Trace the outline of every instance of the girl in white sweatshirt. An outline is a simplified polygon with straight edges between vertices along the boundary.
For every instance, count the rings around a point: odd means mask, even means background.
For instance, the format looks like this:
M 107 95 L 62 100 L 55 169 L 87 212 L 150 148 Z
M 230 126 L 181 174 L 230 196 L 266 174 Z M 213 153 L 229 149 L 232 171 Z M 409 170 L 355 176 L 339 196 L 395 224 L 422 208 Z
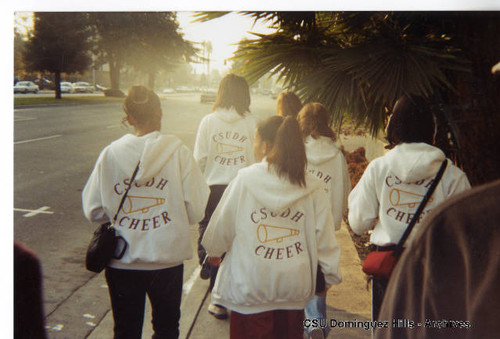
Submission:
M 334 221 L 335 230 L 340 230 L 343 215 L 347 208 L 347 201 L 351 186 L 347 163 L 340 149 L 335 145 L 336 135 L 330 127 L 330 116 L 327 109 L 321 103 L 308 103 L 299 112 L 297 117 L 305 141 L 305 145 L 307 160 L 307 170 L 321 180 L 327 193 Z M 318 277 L 319 284 L 317 290 L 318 294 L 307 304 L 305 311 L 305 315 L 307 319 L 320 319 L 320 323 L 326 324 L 326 291 L 324 287 L 324 277 L 320 274 Z M 305 327 L 306 331 L 312 336 L 314 332 L 323 332 L 325 337 L 328 332 L 328 325 L 321 328 Z
M 348 200 L 350 226 L 355 233 L 360 234 L 373 228 L 370 240 L 378 251 L 391 250 L 398 243 L 444 160 L 448 162 L 446 169 L 431 198 L 419 218 L 406 243 L 410 243 L 419 226 L 431 210 L 451 196 L 470 188 L 469 182 L 465 174 L 450 161 L 441 150 L 433 146 L 435 130 L 435 122 L 431 107 L 423 98 L 402 96 L 396 103 L 387 128 L 387 137 L 391 150 L 383 156 L 373 160 L 368 166 L 360 180 L 351 193 Z M 379 310 L 387 284 L 387 280 L 374 278 L 372 285 L 372 318 L 377 319 Z
M 135 86 L 130 89 L 123 106 L 127 122 L 134 127 L 135 134 L 128 134 L 113 142 L 102 151 L 82 194 L 84 215 L 91 221 L 102 223 L 113 219 L 125 191 L 131 185 L 124 204 L 118 215 L 114 226 L 118 235 L 124 238 L 128 245 L 123 257 L 118 260 L 112 260 L 105 272 L 110 294 L 114 320 L 114 338 L 141 338 L 144 314 L 145 299 L 147 294 L 152 304 L 154 336 L 160 338 L 177 338 L 179 334 L 178 327 L 183 276 L 183 261 L 192 258 L 189 227 L 202 219 L 209 193 L 208 187 L 188 148 L 176 136 L 160 134 L 162 112 L 159 98 L 154 92 L 142 86 Z M 131 183 L 131 177 L 140 160 L 139 170 L 135 180 Z
M 256 131 L 254 149 L 257 159 L 262 161 L 240 171 L 227 188 L 212 217 L 202 241 L 212 264 L 220 263 L 220 257 L 225 253 L 212 294 L 212 301 L 231 309 L 230 338 L 284 338 L 291 339 L 303 337 L 304 306 L 315 295 L 317 263 L 325 275 L 326 285 L 340 284 L 341 278 L 339 267 L 340 250 L 335 237 L 331 210 L 321 181 L 306 171 L 306 161 L 305 150 L 298 124 L 295 118 L 274 116 L 261 123 Z
M 252 149 L 254 133 L 258 121 L 256 116 L 249 113 L 250 95 L 248 84 L 244 78 L 233 74 L 228 74 L 220 82 L 216 101 L 213 106 L 214 112 L 204 117 L 199 126 L 194 148 L 194 156 L 202 171 L 210 188 L 210 195 L 203 220 L 199 223 L 199 232 L 198 251 L 199 261 L 202 265 L 201 276 L 204 279 L 210 278 L 209 289 L 212 289 L 217 273 L 218 267 L 211 267 L 205 261 L 205 251 L 200 242 L 213 212 L 229 182 L 236 176 L 238 170 L 254 163 L 255 159 Z M 228 316 L 226 309 L 220 305 L 210 304 L 207 311 L 218 319 L 224 319 Z

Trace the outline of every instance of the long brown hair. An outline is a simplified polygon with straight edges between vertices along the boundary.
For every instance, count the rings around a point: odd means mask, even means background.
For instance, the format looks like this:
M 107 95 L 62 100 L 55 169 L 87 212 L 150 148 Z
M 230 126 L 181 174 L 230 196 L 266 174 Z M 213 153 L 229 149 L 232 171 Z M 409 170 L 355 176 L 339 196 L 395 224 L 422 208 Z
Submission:
M 250 101 L 251 103 L 248 83 L 246 81 L 243 77 L 232 74 L 228 74 L 220 82 L 216 100 L 213 106 L 213 109 L 222 108 L 229 109 L 234 108 L 238 114 L 243 115 L 249 111 Z
M 267 154 L 267 160 L 270 167 L 274 167 L 280 177 L 285 177 L 293 184 L 306 187 L 305 174 L 307 159 L 300 129 L 296 119 L 290 116 L 283 118 L 279 116 L 272 116 L 264 121 L 258 126 L 257 131 L 263 141 L 272 146 Z
M 159 128 L 161 125 L 161 119 L 162 113 L 160 100 L 157 94 L 156 94 L 150 89 L 144 86 L 137 85 L 131 87 L 123 103 L 123 109 L 126 114 L 134 118 L 136 123 L 141 126 L 153 126 Z
M 283 92 L 278 96 L 277 101 L 277 114 L 284 117 L 289 116 L 296 117 L 299 112 L 303 106 L 301 101 L 297 95 L 293 92 L 287 91 L 288 92 Z
M 331 118 L 328 111 L 322 104 L 318 103 L 308 103 L 301 109 L 297 117 L 304 138 L 310 135 L 315 139 L 319 138 L 321 136 L 329 137 L 334 142 L 338 139 L 334 131 L 330 128 L 331 122 Z

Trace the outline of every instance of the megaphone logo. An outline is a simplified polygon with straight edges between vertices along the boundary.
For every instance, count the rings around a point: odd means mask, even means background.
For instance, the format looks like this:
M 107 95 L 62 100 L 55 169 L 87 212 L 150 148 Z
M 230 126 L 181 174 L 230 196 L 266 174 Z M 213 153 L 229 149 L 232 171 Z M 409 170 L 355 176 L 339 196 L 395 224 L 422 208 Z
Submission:
M 273 241 L 276 241 L 276 243 L 281 243 L 284 238 L 296 236 L 300 234 L 299 230 L 291 228 L 283 227 L 260 224 L 257 230 L 257 234 L 258 238 L 261 243 L 265 243 Z
M 236 152 L 240 152 L 244 150 L 245 149 L 241 146 L 239 146 L 228 144 L 218 142 L 216 145 L 216 150 L 218 154 L 227 154 L 231 155 Z
M 390 193 L 390 202 L 391 202 L 393 206 L 398 206 L 407 205 L 411 208 L 413 208 L 421 202 L 424 196 L 422 195 L 397 189 L 393 189 Z M 433 200 L 432 196 L 429 200 L 431 203 Z
M 131 196 L 127 196 L 123 207 L 123 211 L 127 214 L 136 212 L 140 211 L 143 213 L 147 213 L 151 207 L 157 206 L 166 203 L 164 198 L 149 197 Z

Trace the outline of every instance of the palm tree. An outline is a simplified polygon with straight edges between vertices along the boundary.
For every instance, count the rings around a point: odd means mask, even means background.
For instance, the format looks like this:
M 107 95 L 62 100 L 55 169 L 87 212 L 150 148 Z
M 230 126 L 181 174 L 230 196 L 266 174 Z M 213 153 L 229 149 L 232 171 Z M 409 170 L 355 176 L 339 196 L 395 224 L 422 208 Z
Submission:
M 457 13 L 437 12 L 258 12 L 241 12 L 241 14 L 266 22 L 277 30 L 271 34 L 255 34 L 255 39 L 241 42 L 233 59 L 247 61 L 239 70 L 251 84 L 266 75 L 277 75 L 286 87 L 297 92 L 305 102 L 318 101 L 327 106 L 337 127 L 347 118 L 367 127 L 374 137 L 383 129 L 388 114 L 397 98 L 404 94 L 426 96 L 438 106 L 438 119 L 443 127 L 439 146 L 461 164 L 474 184 L 498 178 L 500 167 L 500 151 L 496 133 L 491 133 L 491 128 L 500 128 L 500 118 L 496 112 L 500 104 L 499 81 L 493 79 L 488 70 L 500 60 L 498 13 L 464 12 Z M 210 20 L 226 13 L 198 13 L 199 20 Z M 484 166 L 478 168 L 479 159 Z M 492 159 L 491 153 L 499 155 Z M 467 122 L 463 119 L 474 119 Z

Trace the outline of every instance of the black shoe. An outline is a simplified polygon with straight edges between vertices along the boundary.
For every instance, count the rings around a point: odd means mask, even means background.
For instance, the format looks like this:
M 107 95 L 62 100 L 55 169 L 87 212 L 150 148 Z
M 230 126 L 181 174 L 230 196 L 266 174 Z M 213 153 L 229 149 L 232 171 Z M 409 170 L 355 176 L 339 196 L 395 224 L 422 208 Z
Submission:
M 201 265 L 200 277 L 201 279 L 206 280 L 210 278 L 210 272 L 211 270 L 210 265 L 209 265 L 205 263 Z

